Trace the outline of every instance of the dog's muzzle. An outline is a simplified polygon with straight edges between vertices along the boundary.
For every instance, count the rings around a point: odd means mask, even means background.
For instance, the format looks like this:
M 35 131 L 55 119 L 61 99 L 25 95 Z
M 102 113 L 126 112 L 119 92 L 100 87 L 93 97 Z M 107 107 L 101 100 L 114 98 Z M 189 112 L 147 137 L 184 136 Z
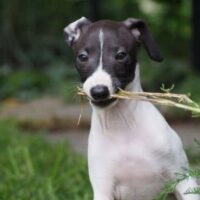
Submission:
M 91 96 L 92 98 L 91 102 L 95 105 L 99 107 L 105 107 L 109 105 L 116 100 L 116 98 L 112 98 L 110 97 L 110 93 L 108 87 L 107 87 L 103 85 L 99 85 L 92 87 L 90 91 Z

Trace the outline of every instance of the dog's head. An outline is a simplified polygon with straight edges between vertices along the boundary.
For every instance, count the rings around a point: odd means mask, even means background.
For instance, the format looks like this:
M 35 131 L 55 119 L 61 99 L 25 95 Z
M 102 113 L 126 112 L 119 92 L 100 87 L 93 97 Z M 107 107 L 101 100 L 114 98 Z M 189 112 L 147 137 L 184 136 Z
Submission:
M 116 99 L 111 98 L 111 95 L 118 92 L 119 88 L 124 89 L 134 78 L 138 51 L 141 44 L 143 45 L 151 59 L 158 61 L 162 60 L 160 53 L 149 30 L 144 22 L 139 19 L 130 18 L 122 22 L 118 22 L 107 20 L 98 21 L 93 23 L 84 17 L 83 17 L 78 20 L 68 25 L 64 30 L 65 39 L 69 46 L 73 48 L 76 56 L 76 67 L 83 83 L 83 89 L 90 98 L 93 104 L 99 107 L 105 107 L 113 103 Z

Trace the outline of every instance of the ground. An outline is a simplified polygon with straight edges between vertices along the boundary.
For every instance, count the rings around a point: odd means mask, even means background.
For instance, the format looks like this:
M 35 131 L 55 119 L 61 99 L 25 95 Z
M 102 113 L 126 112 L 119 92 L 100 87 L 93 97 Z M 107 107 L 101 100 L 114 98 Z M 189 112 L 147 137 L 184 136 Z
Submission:
M 62 99 L 55 97 L 43 97 L 43 98 L 34 100 L 30 102 L 19 102 L 15 100 L 11 100 L 4 102 L 0 108 L 0 118 L 9 118 L 11 117 L 16 119 L 22 127 L 26 128 L 35 129 L 39 129 L 43 128 L 48 130 L 51 134 L 48 136 L 51 140 L 55 140 L 62 137 L 67 139 L 71 145 L 74 150 L 82 154 L 86 155 L 87 149 L 87 141 L 89 130 L 90 125 L 90 121 L 91 109 L 88 103 L 80 104 L 69 104 L 65 103 Z M 195 144 L 194 139 L 200 140 L 200 123 L 192 118 L 188 118 L 183 121 L 177 119 L 176 115 L 171 115 L 171 113 L 167 113 L 165 108 L 164 112 L 164 116 L 165 114 L 169 120 L 170 125 L 175 129 L 180 136 L 183 142 L 185 148 L 189 148 Z M 79 125 L 77 124 L 81 112 L 81 121 Z
M 13 99 L 8 100 L 2 103 L 0 109 L 0 119 L 13 118 L 27 133 L 27 129 L 31 129 L 31 133 L 37 132 L 42 129 L 47 133 L 43 135 L 49 141 L 55 144 L 56 150 L 58 147 L 57 155 L 52 157 L 49 153 L 50 150 L 41 143 L 41 150 L 37 149 L 37 154 L 29 156 L 31 161 L 34 156 L 37 156 L 46 152 L 45 159 L 47 163 L 45 167 L 49 166 L 47 157 L 50 156 L 49 159 L 59 158 L 62 153 L 59 146 L 56 147 L 60 142 L 67 140 L 71 146 L 73 151 L 74 151 L 85 156 L 87 155 L 87 142 L 89 131 L 90 123 L 91 109 L 88 103 L 79 105 L 80 104 L 67 104 L 62 100 L 58 98 L 46 97 L 34 100 L 30 102 L 20 102 Z M 183 142 L 185 148 L 190 148 L 195 146 L 194 138 L 200 141 L 200 123 L 190 117 L 185 119 L 182 121 L 175 115 L 169 115 L 164 112 L 168 119 L 170 124 L 177 132 L 180 136 Z M 73 187 L 75 191 L 72 192 L 71 197 L 78 200 L 81 195 L 82 198 L 84 193 L 85 197 L 81 199 L 88 199 L 88 195 L 91 196 L 90 186 L 88 180 L 85 188 L 85 177 L 88 178 L 86 167 L 86 165 L 83 165 L 85 158 L 83 163 L 76 164 L 78 168 L 79 172 L 76 173 L 79 178 L 82 177 L 83 181 L 77 181 L 84 184 L 84 186 L 80 188 L 83 193 L 79 194 L 76 190 L 76 187 Z M 69 155 L 73 158 L 76 157 L 71 151 L 65 156 L 64 160 L 69 169 L 61 172 L 59 168 L 59 177 L 63 177 L 65 173 L 70 174 L 73 169 L 72 167 L 68 165 Z M 30 186 L 26 188 L 20 186 L 19 194 L 20 190 L 29 194 L 32 189 L 32 181 Z M 24 146 L 23 141 L 17 137 L 19 141 L 17 148 L 21 151 L 21 148 L 23 151 Z M 55 189 L 51 195 L 55 196 L 56 195 L 63 194 L 67 191 L 63 188 L 62 194 Z M 37 135 L 32 135 L 28 136 L 30 144 L 32 144 L 32 137 Z M 82 117 L 79 126 L 77 124 L 81 112 Z M 44 187 L 42 191 L 45 195 L 49 196 L 50 194 L 46 194 L 46 188 Z M 79 176 L 81 171 L 85 172 L 84 176 Z M 9 193 L 15 200 L 15 190 L 12 195 Z M 15 147 L 13 150 L 15 156 L 16 151 Z M 45 181 L 43 182 L 48 185 L 50 183 Z M 58 184 L 54 180 L 53 185 Z M 58 168 L 56 162 L 54 167 Z M 4 188 L 3 193 L 8 189 Z M 62 150 L 67 149 L 67 145 Z M 30 150 L 35 149 L 30 146 Z M 36 176 L 39 172 L 38 170 L 35 174 Z M 20 165 L 23 169 L 24 164 Z M 38 192 L 37 187 L 34 191 Z M 4 157 L 9 161 L 7 156 Z M 19 133 L 21 136 L 21 132 L 19 129 Z M 16 141 L 14 137 L 12 141 Z M 61 167 L 63 171 L 63 163 Z M 23 199 L 27 199 L 25 195 Z M 8 141 L 8 146 L 11 146 Z M 6 179 L 10 181 L 9 177 Z M 21 155 L 21 152 L 17 153 Z M 34 163 L 35 166 L 38 163 Z M 79 162 L 79 157 L 77 159 Z M 65 182 L 69 184 L 68 181 Z

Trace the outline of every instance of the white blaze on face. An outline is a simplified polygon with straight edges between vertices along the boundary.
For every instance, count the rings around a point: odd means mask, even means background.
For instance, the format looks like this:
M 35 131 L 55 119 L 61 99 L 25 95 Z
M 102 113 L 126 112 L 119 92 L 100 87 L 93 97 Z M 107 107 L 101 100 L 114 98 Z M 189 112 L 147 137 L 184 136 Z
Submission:
M 84 83 L 83 85 L 83 89 L 89 97 L 91 97 L 90 92 L 91 88 L 92 88 L 98 85 L 103 85 L 107 87 L 109 91 L 110 94 L 113 94 L 114 90 L 112 84 L 112 80 L 110 75 L 104 70 L 103 69 L 103 54 L 104 38 L 104 34 L 102 30 L 102 28 L 99 32 L 100 51 L 99 63 L 96 71 L 89 77 L 87 79 Z
M 102 69 L 103 67 L 103 52 L 104 38 L 104 34 L 102 30 L 100 30 L 99 34 L 100 48 L 100 55 L 99 64 L 98 68 Z

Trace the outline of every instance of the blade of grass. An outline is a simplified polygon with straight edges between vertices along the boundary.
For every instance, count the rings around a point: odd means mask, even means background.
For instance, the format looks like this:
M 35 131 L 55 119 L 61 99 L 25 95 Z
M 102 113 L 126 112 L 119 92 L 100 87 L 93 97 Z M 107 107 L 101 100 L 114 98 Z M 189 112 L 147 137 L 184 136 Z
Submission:
M 26 162 L 27 170 L 30 176 L 33 176 L 34 174 L 34 169 L 33 164 L 31 159 L 29 150 L 27 146 L 24 146 L 23 150 L 24 156 Z
M 10 163 L 13 169 L 14 174 L 16 177 L 20 177 L 21 174 L 17 163 L 17 159 L 15 157 L 13 153 L 13 149 L 9 148 L 8 149 L 8 157 L 10 161 Z

